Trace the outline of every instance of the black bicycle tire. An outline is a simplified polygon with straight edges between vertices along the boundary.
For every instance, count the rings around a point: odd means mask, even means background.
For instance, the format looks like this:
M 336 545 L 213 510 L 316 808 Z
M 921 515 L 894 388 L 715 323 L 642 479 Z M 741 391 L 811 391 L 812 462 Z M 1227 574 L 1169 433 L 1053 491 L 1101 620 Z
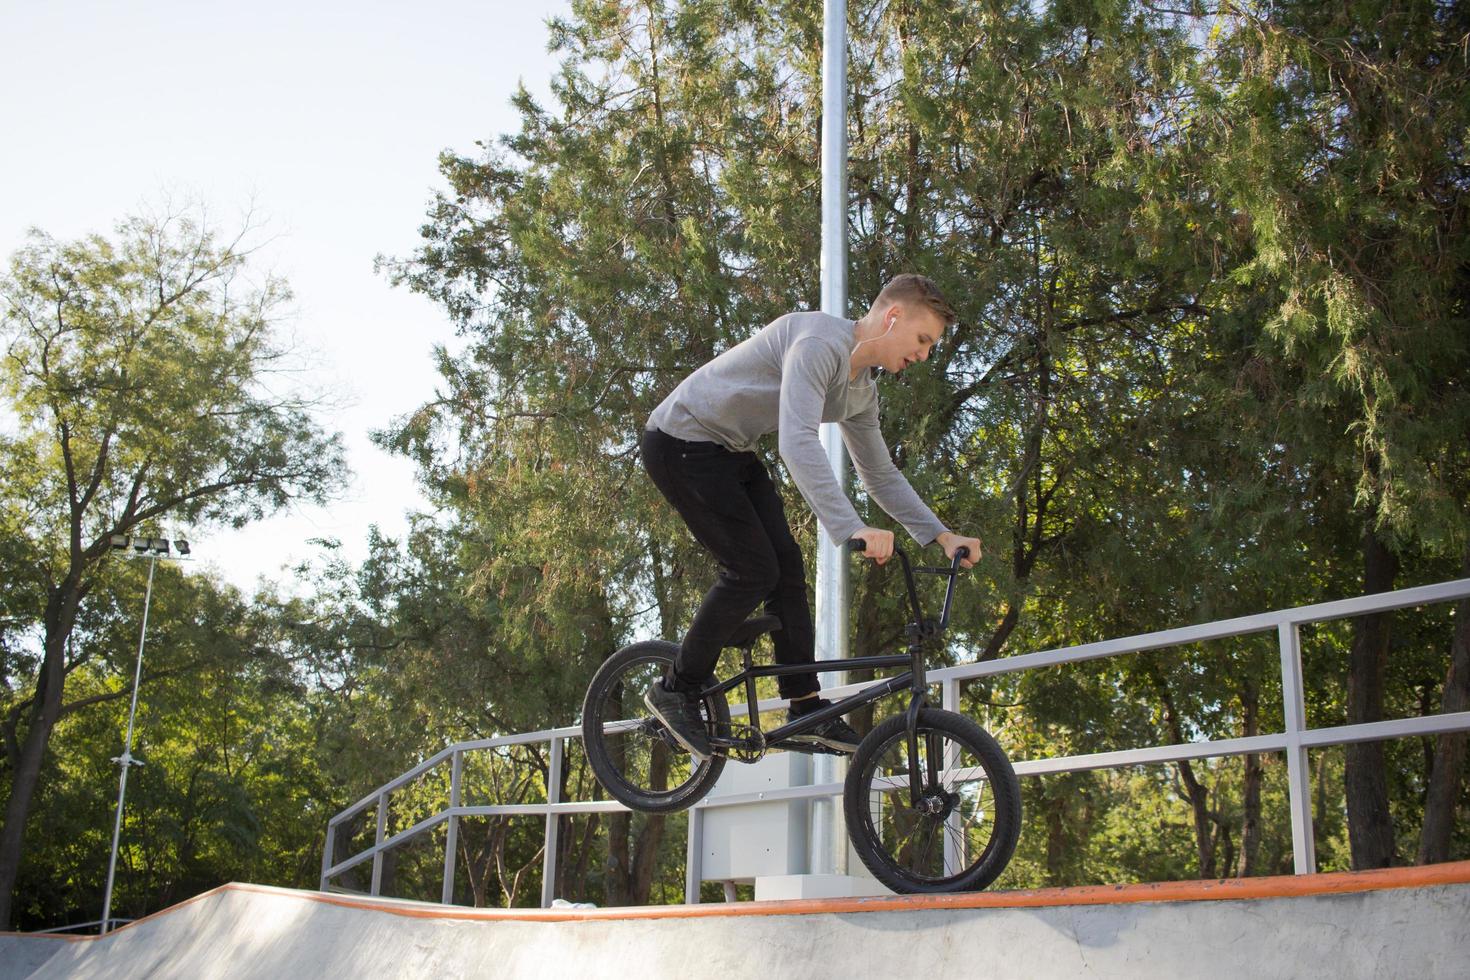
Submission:
M 625 646 L 603 663 L 589 684 L 583 703 L 582 728 L 586 754 L 597 780 L 613 798 L 633 809 L 651 813 L 669 813 L 684 810 L 705 796 L 719 777 L 726 762 L 726 756 L 717 752 L 695 768 L 690 779 L 663 793 L 649 793 L 624 779 L 613 762 L 604 740 L 597 708 L 605 693 L 632 661 L 652 659 L 671 665 L 679 648 L 677 644 L 661 640 L 648 640 Z M 730 718 L 728 705 L 723 694 L 705 696 L 706 712 L 713 712 L 718 729 L 728 731 Z
M 877 880 L 898 893 L 939 893 L 981 890 L 989 885 L 1002 873 L 1014 854 L 1021 826 L 1020 783 L 1001 746 L 983 728 L 963 715 L 929 707 L 919 712 L 919 732 L 936 729 L 961 742 L 978 757 L 987 774 L 995 801 L 995 830 L 990 843 L 972 866 L 939 881 L 920 879 L 890 857 L 879 840 L 872 821 L 869 803 L 873 774 L 868 770 L 875 757 L 889 748 L 896 739 L 906 738 L 906 716 L 902 714 L 889 718 L 874 728 L 860 745 L 851 762 L 844 789 L 844 808 L 848 833 L 858 855 Z

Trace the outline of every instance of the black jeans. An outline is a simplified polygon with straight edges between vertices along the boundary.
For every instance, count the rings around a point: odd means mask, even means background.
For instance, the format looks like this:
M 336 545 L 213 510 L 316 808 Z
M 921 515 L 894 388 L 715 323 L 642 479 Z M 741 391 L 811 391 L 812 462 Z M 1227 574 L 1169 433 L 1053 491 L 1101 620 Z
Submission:
M 735 453 L 713 442 L 690 442 L 653 429 L 644 431 L 641 444 L 643 465 L 656 486 L 685 521 L 695 539 L 715 557 L 719 574 L 694 617 L 675 661 L 673 685 L 686 690 L 700 686 L 711 676 L 720 653 L 735 629 L 764 602 L 766 613 L 780 618 L 783 627 L 772 635 L 776 661 L 783 664 L 811 663 L 814 659 L 814 628 L 808 599 L 802 553 L 791 532 L 780 497 L 763 463 L 754 452 Z M 777 678 L 782 698 L 800 697 L 820 690 L 815 673 Z

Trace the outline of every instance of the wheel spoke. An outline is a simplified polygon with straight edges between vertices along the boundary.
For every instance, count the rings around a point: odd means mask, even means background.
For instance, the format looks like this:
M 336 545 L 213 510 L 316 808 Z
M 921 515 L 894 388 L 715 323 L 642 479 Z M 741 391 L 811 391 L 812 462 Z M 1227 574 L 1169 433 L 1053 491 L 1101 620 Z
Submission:
M 946 834 L 958 847 L 962 860 L 968 848 L 968 838 L 963 829 L 954 827 L 946 820 L 945 827 Z
M 724 762 L 723 757 L 700 761 L 672 743 L 661 722 L 649 715 L 643 701 L 645 692 L 663 676 L 672 659 L 673 645 L 650 642 L 647 646 L 655 648 L 642 657 L 626 655 L 634 648 L 620 652 L 593 680 L 584 708 L 583 728 L 589 759 L 601 783 L 615 798 L 636 809 L 666 811 L 680 809 L 697 799 L 711 784 Z M 723 696 L 704 700 L 704 716 L 722 725 L 725 721 Z
M 997 771 L 1015 781 L 1003 757 L 984 734 L 973 723 L 942 711 L 925 711 L 917 733 L 918 758 L 911 758 L 906 726 L 892 718 L 879 746 L 862 756 L 851 790 L 869 794 L 860 818 L 850 827 L 863 858 L 876 871 L 890 869 L 878 876 L 899 890 L 947 890 L 962 881 L 974 881 L 981 864 L 995 865 L 997 833 L 1008 834 L 999 863 L 1009 860 L 1017 825 L 1011 817 L 1003 828 L 996 823 L 994 781 Z M 910 774 L 917 770 L 926 793 L 915 805 L 909 793 Z M 971 887 L 984 887 L 998 871 Z

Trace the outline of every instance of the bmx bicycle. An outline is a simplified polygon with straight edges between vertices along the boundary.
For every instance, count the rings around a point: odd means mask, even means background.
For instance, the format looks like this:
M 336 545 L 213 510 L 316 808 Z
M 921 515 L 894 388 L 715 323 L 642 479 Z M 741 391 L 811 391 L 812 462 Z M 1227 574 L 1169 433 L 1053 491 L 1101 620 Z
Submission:
M 714 679 L 698 696 L 714 754 L 702 760 L 689 754 L 643 705 L 643 694 L 672 665 L 679 645 L 659 639 L 628 644 L 604 662 L 591 681 L 583 705 L 582 728 L 586 753 L 596 777 L 610 795 L 632 809 L 658 814 L 691 807 L 712 788 L 729 758 L 752 764 L 772 749 L 841 754 L 816 744 L 792 741 L 830 719 L 893 694 L 909 691 L 907 709 L 879 723 L 862 740 L 851 760 L 843 791 L 847 829 L 857 854 L 876 878 L 897 893 L 976 891 L 990 885 L 1007 866 L 1017 843 L 1021 817 L 1019 782 L 1001 746 L 967 716 L 929 706 L 924 653 L 938 644 L 948 624 L 959 564 L 968 552 L 959 548 L 949 568 L 912 566 L 903 550 L 894 548 L 901 563 L 914 618 L 907 626 L 907 653 L 793 665 L 754 665 L 751 650 L 759 637 L 781 626 L 776 616 L 758 616 L 744 622 L 726 646 L 741 650 L 743 670 L 725 680 Z M 761 676 L 906 667 L 904 672 L 868 683 L 855 694 L 766 732 L 760 728 L 755 681 Z M 940 619 L 925 619 L 915 583 L 915 572 L 949 576 Z M 749 723 L 732 722 L 726 693 L 744 685 Z M 849 550 L 863 551 L 864 541 L 848 541 Z

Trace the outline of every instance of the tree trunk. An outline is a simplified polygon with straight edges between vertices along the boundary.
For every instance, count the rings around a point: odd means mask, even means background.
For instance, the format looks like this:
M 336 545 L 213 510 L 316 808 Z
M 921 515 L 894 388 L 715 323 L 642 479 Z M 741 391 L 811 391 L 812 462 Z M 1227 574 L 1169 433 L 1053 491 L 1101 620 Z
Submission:
M 563 872 L 563 862 L 559 862 L 558 867 L 561 878 L 562 896 L 574 902 L 589 902 L 588 870 L 594 850 L 597 846 L 597 832 L 601 825 L 602 814 L 593 813 L 588 818 L 580 841 L 574 839 L 575 822 L 569 819 L 562 825 L 568 832 L 568 851 L 576 856 L 567 861 Z
M 1193 772 L 1193 766 L 1186 760 L 1181 760 L 1176 766 L 1184 787 L 1184 795 L 1191 807 L 1196 838 L 1198 859 L 1198 873 L 1201 878 L 1216 878 L 1214 825 L 1208 805 L 1208 789 L 1200 783 Z M 1186 740 L 1179 715 L 1166 681 L 1156 665 L 1149 665 L 1148 672 L 1158 691 L 1164 710 L 1164 720 L 1173 744 L 1183 744 Z
M 605 904 L 612 906 L 631 905 L 632 879 L 631 859 L 629 851 L 629 836 L 631 825 L 631 812 L 615 812 L 608 816 L 608 847 L 606 860 L 604 864 Z
M 1013 485 L 1015 509 L 1011 540 L 1012 583 L 1001 620 L 979 657 L 981 662 L 996 659 L 1018 624 L 1030 578 L 1044 548 L 1058 540 L 1055 536 L 1048 540 L 1044 533 L 1050 505 L 1063 477 L 1056 473 L 1050 488 L 1043 484 L 1043 452 L 1050 419 L 1051 358 L 1046 349 L 1045 328 L 1033 341 L 1037 357 L 1037 401 L 1036 414 L 1027 433 L 1024 454 Z
M 1440 735 L 1435 741 L 1430 779 L 1426 795 L 1424 819 L 1417 858 L 1419 864 L 1449 861 L 1450 843 L 1465 766 L 1467 736 L 1464 732 Z M 1446 713 L 1470 710 L 1470 599 L 1463 599 L 1456 604 L 1454 612 L 1454 628 L 1451 645 L 1451 660 L 1444 684 L 1441 710 Z M 1470 548 L 1466 549 L 1461 574 L 1470 578 Z
M 1241 856 L 1240 877 L 1248 877 L 1257 873 L 1260 842 L 1261 786 L 1263 773 L 1260 755 L 1247 753 L 1244 758 L 1243 807 L 1244 813 L 1241 832 Z M 1247 680 L 1242 699 L 1244 710 L 1244 737 L 1250 738 L 1259 734 L 1259 695 L 1255 680 Z
M 22 745 L 19 762 L 13 772 L 10 795 L 6 804 L 4 828 L 0 832 L 0 922 L 6 930 L 12 928 L 12 898 L 18 875 L 25 827 L 49 736 L 54 724 L 54 717 L 47 717 L 45 691 L 38 691 L 38 699 L 26 737 Z
M 1314 833 L 1318 833 L 1327 826 L 1327 810 L 1329 795 L 1328 767 L 1327 759 L 1319 753 L 1316 764 L 1316 791 L 1313 795 L 1313 819 Z M 1277 873 L 1289 873 L 1291 867 L 1290 863 L 1283 866 Z M 1312 766 L 1310 754 L 1308 760 L 1309 770 Z
M 471 843 L 475 836 L 470 833 L 466 823 L 462 821 L 460 836 L 460 864 L 465 870 L 470 889 L 472 906 L 478 908 L 486 906 L 490 865 L 483 837 L 479 837 L 477 843 Z
M 361 810 L 339 826 L 333 840 L 333 852 L 329 860 L 329 866 L 334 866 L 351 856 L 351 844 L 366 824 L 368 810 Z M 370 864 L 360 863 L 334 876 L 335 886 L 351 891 L 366 892 L 371 885 L 365 877 L 365 869 L 370 868 Z
M 1066 831 L 1067 819 L 1066 794 L 1064 789 L 1045 804 L 1047 835 L 1045 858 L 1046 884 L 1051 887 L 1060 887 L 1071 883 L 1066 880 L 1066 855 L 1068 851 L 1068 843 Z
M 646 905 L 651 894 L 651 887 L 657 870 L 666 824 L 666 814 L 648 814 L 643 831 L 639 834 L 634 855 L 631 882 L 631 904 Z
M 1208 805 L 1208 789 L 1201 784 L 1193 772 L 1193 766 L 1186 760 L 1181 760 L 1177 765 L 1192 811 L 1197 845 L 1198 863 L 1198 876 L 1203 879 L 1217 878 L 1216 867 L 1214 827 Z M 1183 739 L 1176 735 L 1176 743 Z
M 1234 851 L 1234 847 L 1230 824 L 1225 820 L 1217 815 L 1216 823 L 1217 831 L 1212 846 L 1215 856 L 1215 871 L 1209 877 L 1227 877 L 1232 875 L 1236 856 Z
M 1019 621 L 1019 610 L 1022 600 L 1019 596 L 1005 603 L 1005 611 L 996 629 L 987 642 L 986 646 L 978 659 L 984 661 L 996 659 L 1008 638 L 1014 630 Z
M 1383 746 L 1380 741 L 1346 745 L 1345 786 L 1352 866 L 1355 870 L 1388 867 L 1396 860 L 1393 827 L 1389 806 Z M 1355 618 L 1347 687 L 1347 724 L 1382 721 L 1385 672 L 1390 641 L 1391 613 L 1383 612 Z M 1399 564 L 1396 556 L 1370 527 L 1364 534 L 1364 595 L 1392 590 Z
M 25 829 L 49 739 L 60 713 L 63 695 L 66 644 L 73 627 L 81 590 L 75 577 L 50 590 L 44 621 L 46 630 L 43 659 L 39 672 L 28 726 L 12 771 L 9 797 L 6 802 L 4 827 L 0 829 L 0 929 L 12 928 L 13 894 L 18 877 Z

